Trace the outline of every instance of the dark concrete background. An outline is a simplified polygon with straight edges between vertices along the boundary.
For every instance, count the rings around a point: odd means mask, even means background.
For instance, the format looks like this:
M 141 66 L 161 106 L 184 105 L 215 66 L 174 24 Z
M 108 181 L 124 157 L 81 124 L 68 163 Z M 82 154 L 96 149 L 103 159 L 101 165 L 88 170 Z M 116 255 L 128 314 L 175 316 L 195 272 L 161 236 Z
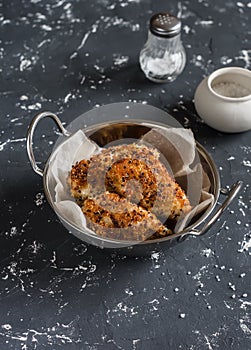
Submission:
M 148 350 L 154 349 L 225 350 L 251 350 L 250 277 L 250 132 L 239 134 L 222 134 L 206 126 L 194 111 L 193 98 L 196 87 L 203 78 L 218 68 L 226 66 L 237 66 L 251 69 L 251 3 L 247 1 L 202 1 L 96 0 L 49 0 L 11 1 L 3 0 L 0 4 L 0 71 L 1 75 L 0 98 L 0 195 L 0 348 L 4 350 L 62 349 L 113 350 L 117 349 Z M 230 185 L 237 180 L 242 180 L 244 185 L 237 198 L 210 231 L 203 237 L 191 238 L 169 249 L 161 249 L 147 257 L 132 258 L 86 245 L 69 234 L 60 223 L 44 198 L 42 179 L 32 171 L 26 153 L 26 132 L 32 117 L 40 111 L 49 110 L 59 115 L 66 125 L 81 114 L 98 105 L 123 101 L 145 102 L 167 111 L 186 127 L 192 128 L 196 138 L 213 157 L 219 170 L 222 186 Z M 160 11 L 168 11 L 181 17 L 183 25 L 182 38 L 187 54 L 187 62 L 184 72 L 172 84 L 158 85 L 146 80 L 138 65 L 139 52 L 146 39 L 148 22 L 151 15 Z M 43 163 L 49 155 L 59 133 L 51 121 L 42 121 L 36 132 L 35 143 L 36 157 Z

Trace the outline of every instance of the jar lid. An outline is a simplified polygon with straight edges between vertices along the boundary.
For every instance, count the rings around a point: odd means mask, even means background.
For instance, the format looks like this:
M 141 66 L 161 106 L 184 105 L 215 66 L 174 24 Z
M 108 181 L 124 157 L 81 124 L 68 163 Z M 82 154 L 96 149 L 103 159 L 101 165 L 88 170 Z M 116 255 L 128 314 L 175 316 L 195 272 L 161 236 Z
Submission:
M 170 38 L 175 36 L 180 33 L 181 27 L 181 21 L 176 17 L 168 13 L 157 13 L 151 17 L 150 24 L 150 31 L 157 36 L 166 37 Z

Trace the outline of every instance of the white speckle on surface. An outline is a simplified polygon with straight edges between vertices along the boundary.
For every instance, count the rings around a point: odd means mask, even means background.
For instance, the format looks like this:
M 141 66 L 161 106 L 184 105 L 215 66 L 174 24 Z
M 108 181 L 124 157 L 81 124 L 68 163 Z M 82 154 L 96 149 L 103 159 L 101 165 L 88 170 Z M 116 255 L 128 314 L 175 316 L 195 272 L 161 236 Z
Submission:
M 186 314 L 184 313 L 180 313 L 179 316 L 180 318 L 184 319 L 186 316 Z
M 218 274 L 217 276 L 216 274 L 215 278 L 217 282 L 220 282 L 221 280 Z
M 77 50 L 79 50 L 83 48 L 88 38 L 91 33 L 90 31 L 86 33 L 82 39 L 81 43 L 80 44 L 77 48 Z
M 138 31 L 140 30 L 140 26 L 137 22 L 136 24 L 132 24 L 131 28 L 133 32 Z
M 241 319 L 239 320 L 240 324 L 240 327 L 245 334 L 251 335 L 251 329 L 243 322 L 249 321 L 245 319 Z
M 4 19 L 6 20 L 3 20 L 1 24 L 3 25 L 8 24 L 12 23 L 10 22 L 12 21 L 8 19 Z
M 98 27 L 98 23 L 94 23 L 91 27 L 91 30 L 85 33 L 85 35 L 84 35 L 80 44 L 77 48 L 77 51 L 82 49 L 85 45 L 87 40 L 89 37 L 91 33 L 95 33 L 96 32 Z
M 239 59 L 244 61 L 245 63 L 244 69 L 245 68 L 249 68 L 251 63 L 251 49 L 247 50 L 243 50 L 245 49 L 241 50 L 241 55 L 234 58 L 238 60 Z
M 26 141 L 26 138 L 22 138 L 20 139 L 9 139 L 1 144 L 0 145 L 0 151 L 3 151 L 5 146 L 10 143 L 22 142 Z
M 14 343 L 16 344 L 15 349 L 28 350 L 30 347 L 31 342 L 34 349 L 38 347 L 35 345 L 41 343 L 47 348 L 52 346 L 54 349 L 54 346 L 62 346 L 62 344 L 70 344 L 82 342 L 81 341 L 77 324 L 78 317 L 77 319 L 70 322 L 69 324 L 65 324 L 57 322 L 55 326 L 54 325 L 46 328 L 42 326 L 41 330 L 29 329 L 25 332 L 21 333 L 17 331 L 13 331 L 13 328 L 9 329 L 7 324 L 7 328 L 1 327 L 8 332 L 2 333 L 0 335 L 4 335 L 8 339 L 13 339 L 21 344 Z
M 138 314 L 138 311 L 135 310 L 135 307 L 130 307 L 126 305 L 122 302 L 119 302 L 116 306 L 116 307 L 111 310 L 114 313 L 120 313 L 122 310 L 122 312 L 131 316 Z
M 126 294 L 130 296 L 134 295 L 133 291 L 132 291 L 127 288 L 126 287 L 125 292 Z
M 250 301 L 246 301 L 245 299 L 245 301 L 240 299 L 240 301 L 242 304 L 240 306 L 241 309 L 247 310 L 248 307 L 251 307 L 251 302 Z
M 28 100 L 28 96 L 24 95 L 23 94 L 20 98 L 21 101 L 25 101 Z
M 38 193 L 37 195 L 36 193 L 36 198 L 35 200 L 36 206 L 41 206 L 43 204 L 44 198 L 44 194 L 42 193 Z
M 192 30 L 191 29 L 188 25 L 184 25 L 183 28 L 183 29 L 185 33 L 186 34 L 190 34 L 188 33 Z
M 41 249 L 43 246 L 42 244 L 36 241 L 32 241 L 34 242 L 30 245 L 29 244 L 29 249 L 32 253 L 32 254 L 36 255 Z
M 251 167 L 251 161 L 247 160 L 243 160 L 242 163 L 243 165 L 247 167 Z
M 210 26 L 214 24 L 214 21 L 212 20 L 201 20 L 194 23 L 197 24 L 198 24 L 202 26 L 202 27 L 206 27 Z
M 64 103 L 67 103 L 71 97 L 72 95 L 73 94 L 69 93 L 65 96 L 64 101 Z
M 128 56 L 118 55 L 114 55 L 114 65 L 116 66 L 120 66 L 128 62 L 129 58 Z
M 27 109 L 30 110 L 40 110 L 42 106 L 41 103 L 37 102 L 37 103 L 27 106 Z
M 155 252 L 151 254 L 151 258 L 158 261 L 159 259 L 160 253 L 159 252 Z
M 248 205 L 247 204 L 243 202 L 243 201 L 241 196 L 238 200 L 238 205 L 244 207 L 246 210 L 248 207 Z
M 225 306 L 229 309 L 233 310 L 233 309 L 225 300 L 224 302 Z
M 159 301 L 156 299 L 154 299 L 152 300 L 147 303 L 152 304 L 154 303 L 159 304 Z
M 230 281 L 228 284 L 229 288 L 233 290 L 234 292 L 236 289 L 235 285 L 233 285 Z
M 243 153 L 250 154 L 251 152 L 251 146 L 247 146 L 241 145 L 240 148 L 245 152 Z
M 84 74 L 81 78 L 80 83 L 80 85 L 83 85 L 86 79 L 86 77 Z
M 13 327 L 9 324 L 5 324 L 1 325 L 1 328 L 8 330 L 11 330 L 12 328 Z
M 52 265 L 52 266 L 56 266 L 55 262 L 56 263 L 57 256 L 56 255 L 56 251 L 53 251 L 52 253 L 52 257 L 50 261 L 51 261 Z
M 243 208 L 239 208 L 239 210 L 245 218 L 246 215 L 244 211 Z
M 16 235 L 17 233 L 17 227 L 11 227 L 10 233 L 10 237 L 12 237 Z
M 42 41 L 38 44 L 38 48 L 40 48 L 47 43 L 51 42 L 51 40 L 50 39 L 46 39 Z
M 160 253 L 158 252 L 154 252 L 151 254 L 151 258 L 155 269 L 161 268 L 160 267 L 159 261 L 160 257 Z
M 189 118 L 188 118 L 184 116 L 184 127 L 187 128 L 189 126 L 190 122 Z
M 214 254 L 212 250 L 213 249 L 207 248 L 206 248 L 202 250 L 201 255 L 208 257 L 212 256 Z
M 220 61 L 222 61 L 220 62 L 224 65 L 230 64 L 233 60 L 233 59 L 226 56 L 222 56 Z
M 44 24 L 40 26 L 42 27 L 41 28 L 46 31 L 52 31 L 53 28 L 51 26 Z
M 23 58 L 25 57 L 23 56 L 21 56 L 20 59 L 20 64 L 19 68 L 21 72 L 25 70 L 31 66 L 32 64 L 31 60 Z
M 199 270 L 193 277 L 193 279 L 197 280 L 200 285 L 200 280 L 203 275 L 206 274 L 207 270 L 207 266 L 205 265 L 203 266 L 199 269 Z
M 78 55 L 78 53 L 77 52 L 73 52 L 70 56 L 70 59 L 73 59 L 77 57 Z
M 243 252 L 248 251 L 251 246 L 251 238 L 247 241 L 245 237 L 242 243 L 241 241 L 241 248 L 237 251 L 239 252 Z
M 132 342 L 132 350 L 136 350 L 137 348 L 137 343 L 141 342 L 140 341 L 140 339 L 133 339 Z
M 207 345 L 209 350 L 214 350 L 210 342 L 208 337 L 205 335 L 204 336 L 204 337 L 206 341 L 206 345 Z

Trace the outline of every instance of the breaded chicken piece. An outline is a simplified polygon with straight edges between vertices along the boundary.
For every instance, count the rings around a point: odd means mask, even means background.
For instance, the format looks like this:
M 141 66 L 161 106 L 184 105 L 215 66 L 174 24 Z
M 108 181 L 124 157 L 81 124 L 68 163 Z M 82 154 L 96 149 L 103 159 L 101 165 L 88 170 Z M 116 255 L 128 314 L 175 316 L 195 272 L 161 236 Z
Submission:
M 101 153 L 94 155 L 90 160 L 90 164 L 88 174 L 88 182 L 91 188 L 91 193 L 99 194 L 105 192 L 108 184 L 106 180 L 107 172 L 112 168 L 114 164 L 124 159 L 132 160 L 132 159 L 141 161 L 141 165 L 145 163 L 149 170 L 153 168 L 153 160 L 158 159 L 159 153 L 155 149 L 151 149 L 143 145 L 132 144 L 125 145 L 113 146 L 106 149 L 103 149 Z
M 109 185 L 106 179 L 107 170 L 117 161 L 127 156 L 135 160 L 140 159 L 148 149 L 148 153 L 152 156 L 158 156 L 158 152 L 149 149 L 143 146 L 133 144 L 131 145 L 126 145 L 110 147 L 107 149 L 103 149 L 101 153 L 95 155 L 89 160 L 82 160 L 73 165 L 68 178 L 68 182 L 71 189 L 71 195 L 79 202 L 83 202 L 91 192 L 93 195 L 100 194 L 106 191 L 106 186 Z M 148 165 L 148 171 L 151 169 Z
M 73 165 L 68 180 L 72 195 L 76 200 L 86 217 L 88 226 L 101 236 L 122 239 L 132 240 L 163 237 L 172 232 L 161 224 L 167 220 L 174 222 L 180 217 L 192 210 L 189 201 L 184 192 L 169 174 L 166 167 L 159 159 L 160 155 L 156 149 L 136 144 L 130 144 L 110 147 L 95 155 L 89 160 L 83 160 Z
M 106 189 L 112 192 L 117 193 L 131 202 L 136 203 L 143 207 L 147 209 L 151 209 L 151 204 L 156 200 L 157 192 L 157 181 L 156 177 L 153 172 L 147 164 L 143 160 L 129 158 L 125 158 L 114 163 L 111 167 L 107 172 L 105 181 Z
M 82 184 L 84 193 L 89 191 L 93 196 L 103 193 L 107 190 L 118 194 L 139 205 L 148 210 L 151 210 L 155 215 L 163 220 L 170 219 L 175 219 L 189 212 L 191 208 L 189 201 L 184 192 L 169 174 L 166 168 L 159 159 L 160 154 L 157 150 L 143 145 L 133 144 L 123 145 L 110 147 L 95 155 L 90 159 L 89 164 L 88 174 L 84 179 L 89 183 L 83 182 Z M 82 192 L 79 197 L 82 201 Z
M 67 180 L 68 180 L 69 186 L 70 186 L 71 194 L 76 200 L 79 205 L 81 205 L 88 196 L 90 194 L 89 187 L 87 181 L 87 175 L 89 167 L 90 161 L 88 160 L 82 160 L 78 162 L 72 167 L 72 168 Z
M 160 238 L 172 233 L 172 231 L 168 229 L 157 219 L 155 215 L 141 207 L 128 201 L 124 198 L 121 198 L 118 194 L 106 192 L 93 198 L 86 199 L 82 207 L 82 210 L 87 220 L 87 223 L 90 229 L 91 229 L 99 235 L 103 237 L 125 240 L 131 240 L 144 241 L 154 235 L 155 238 Z
M 111 168 L 107 171 L 106 178 L 106 188 L 111 191 L 117 193 L 122 196 L 135 203 L 137 203 L 144 208 L 153 212 L 158 217 L 165 219 L 174 219 L 181 215 L 190 211 L 191 207 L 185 193 L 169 174 L 166 168 L 158 159 L 147 158 L 150 160 L 152 166 L 151 170 L 142 157 L 142 160 L 126 158 L 114 163 Z M 145 156 L 149 156 L 148 151 Z

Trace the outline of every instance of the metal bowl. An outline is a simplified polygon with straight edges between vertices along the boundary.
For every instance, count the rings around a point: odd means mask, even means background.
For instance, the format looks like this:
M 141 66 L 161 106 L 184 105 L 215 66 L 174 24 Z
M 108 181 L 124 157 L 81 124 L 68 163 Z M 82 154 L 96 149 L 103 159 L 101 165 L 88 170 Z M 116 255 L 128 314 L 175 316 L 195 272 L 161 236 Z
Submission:
M 55 205 L 55 190 L 49 185 L 48 176 L 48 172 L 53 161 L 56 149 L 65 142 L 65 140 L 80 129 L 92 140 L 102 147 L 111 142 L 115 142 L 121 139 L 131 137 L 129 138 L 138 139 L 148 131 L 152 129 L 164 128 L 168 128 L 168 125 L 181 127 L 169 114 L 154 107 L 140 104 L 131 104 L 124 103 L 118 104 L 107 105 L 88 112 L 78 118 L 65 130 L 59 118 L 54 114 L 50 112 L 44 112 L 40 113 L 33 118 L 28 131 L 27 140 L 27 150 L 31 165 L 34 171 L 43 177 L 44 191 L 47 199 L 53 209 L 63 224 L 70 232 L 83 241 L 102 248 L 114 248 L 121 251 L 138 255 L 144 255 L 156 250 L 159 246 L 170 245 L 182 240 L 189 235 L 199 236 L 205 233 L 219 217 L 231 202 L 241 188 L 242 183 L 238 180 L 229 190 L 225 189 L 220 189 L 220 180 L 218 171 L 213 160 L 206 150 L 196 141 L 196 150 L 203 168 L 209 178 L 211 186 L 209 191 L 214 197 L 214 202 L 198 216 L 194 218 L 184 230 L 162 238 L 140 242 L 131 242 L 112 239 L 101 237 L 95 234 L 91 234 L 82 230 L 74 223 L 60 213 Z M 48 117 L 54 120 L 62 134 L 56 142 L 54 149 L 46 163 L 44 170 L 40 169 L 37 164 L 34 156 L 33 147 L 33 135 L 38 122 L 42 119 Z M 220 193 L 226 195 L 225 201 L 214 211 Z M 153 115 L 155 117 L 153 121 L 139 119 L 140 116 L 148 117 Z M 97 117 L 106 121 L 102 123 L 96 123 Z M 91 125 L 84 127 L 83 126 L 91 120 Z M 169 125 L 163 123 L 164 116 Z M 161 121 L 161 122 L 155 120 L 157 115 Z M 134 119 L 135 114 L 138 119 Z M 114 120 L 107 121 L 109 118 Z

